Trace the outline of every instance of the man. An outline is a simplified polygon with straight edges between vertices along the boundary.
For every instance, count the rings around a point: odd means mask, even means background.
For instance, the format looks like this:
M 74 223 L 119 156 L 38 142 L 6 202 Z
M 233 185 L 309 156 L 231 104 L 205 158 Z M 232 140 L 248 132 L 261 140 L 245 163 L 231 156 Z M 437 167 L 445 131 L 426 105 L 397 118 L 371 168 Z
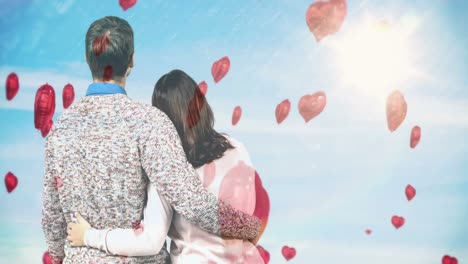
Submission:
M 257 238 L 260 227 L 259 219 L 235 210 L 226 203 L 219 201 L 205 190 L 193 168 L 187 161 L 176 130 L 167 116 L 156 108 L 135 102 L 127 97 L 124 89 L 127 77 L 133 66 L 133 55 L 134 49 L 133 30 L 125 20 L 115 17 L 106 17 L 93 22 L 86 35 L 86 59 L 93 77 L 93 83 L 89 86 L 86 97 L 78 101 L 58 118 L 47 139 L 45 154 L 45 172 L 43 198 L 43 216 L 42 223 L 50 254 L 55 263 L 122 263 L 121 257 L 111 255 L 95 249 L 84 247 L 71 247 L 66 240 L 67 233 L 66 226 L 68 221 L 72 221 L 74 212 L 80 212 L 90 224 L 98 229 L 129 228 L 137 226 L 142 219 L 148 181 L 173 208 L 187 219 L 209 232 L 215 233 L 227 238 L 233 238 L 253 240 Z M 164 263 L 168 255 L 164 246 L 158 256 L 134 257 L 126 257 L 126 263 Z

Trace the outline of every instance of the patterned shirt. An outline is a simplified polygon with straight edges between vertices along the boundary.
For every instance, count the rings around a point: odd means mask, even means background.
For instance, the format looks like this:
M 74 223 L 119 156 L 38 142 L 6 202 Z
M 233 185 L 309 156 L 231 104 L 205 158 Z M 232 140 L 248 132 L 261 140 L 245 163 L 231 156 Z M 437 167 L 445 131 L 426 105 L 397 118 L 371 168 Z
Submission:
M 71 213 L 80 212 L 93 227 L 100 229 L 131 228 L 142 220 L 146 198 L 148 181 L 170 203 L 174 210 L 191 222 L 198 225 L 205 230 L 227 238 L 254 239 L 258 235 L 260 228 L 259 219 L 235 210 L 206 191 L 192 166 L 188 163 L 176 130 L 169 118 L 157 108 L 133 101 L 124 94 L 111 94 L 100 96 L 88 96 L 79 100 L 59 117 L 46 140 L 42 224 L 50 254 L 56 263 L 74 263 L 167 263 L 168 254 L 165 246 L 157 256 L 133 257 L 112 256 L 100 250 L 84 247 L 71 247 L 66 239 L 66 223 L 72 220 Z

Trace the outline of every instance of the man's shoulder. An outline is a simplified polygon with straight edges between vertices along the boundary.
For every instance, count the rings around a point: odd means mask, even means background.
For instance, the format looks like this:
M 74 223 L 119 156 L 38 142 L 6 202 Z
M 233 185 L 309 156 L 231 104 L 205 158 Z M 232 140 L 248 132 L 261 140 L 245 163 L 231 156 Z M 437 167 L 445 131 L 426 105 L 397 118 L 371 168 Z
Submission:
M 126 117 L 135 121 L 144 123 L 148 122 L 161 121 L 167 117 L 161 110 L 148 104 L 143 103 L 133 100 L 129 100 L 127 109 L 126 110 Z

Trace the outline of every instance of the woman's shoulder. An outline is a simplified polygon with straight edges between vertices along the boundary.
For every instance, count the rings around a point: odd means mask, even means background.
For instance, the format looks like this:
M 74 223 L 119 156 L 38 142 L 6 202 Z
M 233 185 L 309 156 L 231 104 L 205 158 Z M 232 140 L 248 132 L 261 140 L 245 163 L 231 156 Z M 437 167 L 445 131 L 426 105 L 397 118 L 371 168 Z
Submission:
M 224 135 L 231 145 L 235 148 L 233 149 L 229 149 L 226 154 L 232 158 L 234 158 L 237 160 L 242 160 L 249 164 L 251 164 L 250 157 L 246 148 L 244 144 L 240 141 L 230 136 Z

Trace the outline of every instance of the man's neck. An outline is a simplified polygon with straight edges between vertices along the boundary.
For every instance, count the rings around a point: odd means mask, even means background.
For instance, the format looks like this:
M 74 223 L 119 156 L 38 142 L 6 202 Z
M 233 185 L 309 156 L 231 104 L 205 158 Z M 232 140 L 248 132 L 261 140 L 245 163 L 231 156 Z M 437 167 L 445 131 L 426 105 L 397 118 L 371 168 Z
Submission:
M 126 79 L 122 79 L 121 81 L 111 80 L 107 81 L 96 79 L 95 80 L 94 78 L 93 83 L 109 83 L 116 84 L 124 88 L 125 88 L 126 83 Z

